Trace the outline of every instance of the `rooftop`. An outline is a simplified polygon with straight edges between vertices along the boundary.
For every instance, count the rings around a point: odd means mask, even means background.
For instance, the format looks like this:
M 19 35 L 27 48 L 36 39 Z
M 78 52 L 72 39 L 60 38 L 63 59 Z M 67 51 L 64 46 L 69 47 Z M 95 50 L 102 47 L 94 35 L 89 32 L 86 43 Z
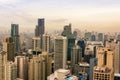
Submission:
M 109 73 L 113 70 L 109 68 L 105 66 L 106 67 L 94 67 L 94 71 L 97 72 Z

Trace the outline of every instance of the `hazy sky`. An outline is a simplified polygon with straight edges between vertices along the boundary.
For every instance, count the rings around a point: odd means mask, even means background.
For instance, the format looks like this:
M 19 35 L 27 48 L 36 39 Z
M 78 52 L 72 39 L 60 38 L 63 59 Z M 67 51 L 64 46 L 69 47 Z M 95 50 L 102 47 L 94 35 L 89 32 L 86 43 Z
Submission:
M 34 29 L 37 24 L 37 19 L 40 18 L 45 18 L 45 24 L 46 24 L 45 28 L 47 32 L 55 30 L 62 30 L 64 25 L 69 24 L 67 23 L 72 23 L 72 27 L 73 29 L 77 28 L 83 30 L 88 29 L 86 30 L 95 31 L 104 31 L 109 32 L 107 31 L 114 32 L 120 32 L 120 0 L 0 0 L 0 27 L 5 27 L 2 29 L 10 29 L 10 27 L 11 23 L 15 23 L 19 24 L 20 28 L 21 31 L 25 31 L 29 30 L 34 33 Z

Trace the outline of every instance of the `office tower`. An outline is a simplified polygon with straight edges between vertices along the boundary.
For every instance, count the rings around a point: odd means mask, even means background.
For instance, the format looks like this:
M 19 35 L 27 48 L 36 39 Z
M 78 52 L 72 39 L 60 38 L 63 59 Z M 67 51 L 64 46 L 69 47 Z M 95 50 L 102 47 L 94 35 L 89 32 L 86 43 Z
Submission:
M 32 39 L 32 48 L 34 51 L 39 50 L 41 50 L 40 45 L 41 39 L 39 37 L 35 37 L 33 38 Z
M 50 35 L 46 34 L 43 34 L 42 43 L 42 51 L 44 52 L 48 52 L 49 54 L 50 50 Z
M 19 39 L 20 35 L 19 37 L 19 25 L 17 24 L 11 24 L 11 37 L 12 37 L 15 44 L 15 53 L 18 53 L 20 48 L 20 44 Z
M 78 41 L 77 44 L 78 45 L 82 48 L 82 57 L 84 57 L 85 51 L 85 44 L 84 39 L 83 41 L 82 39 Z
M 38 19 L 38 26 L 40 31 L 39 34 L 42 35 L 45 33 L 45 29 L 44 18 L 40 19 Z
M 38 24 L 35 29 L 35 37 L 40 37 L 41 41 L 40 42 L 40 47 L 42 50 L 42 37 L 45 32 L 45 26 L 44 21 L 45 23 L 44 18 L 40 18 L 42 19 L 38 19 Z
M 109 36 L 110 35 L 106 34 L 104 36 L 104 42 L 109 40 Z
M 57 36 L 56 38 L 55 36 L 54 50 L 54 66 L 55 70 L 59 69 L 60 68 L 64 68 L 65 70 L 66 66 L 67 54 L 67 46 L 68 42 L 66 37 L 61 36 Z
M 117 41 L 120 41 L 120 34 L 118 34 L 117 37 Z
M 65 24 L 64 29 L 61 35 L 64 36 L 66 36 L 68 38 L 73 38 L 73 36 L 71 28 L 71 24 L 67 25 L 66 26 Z
M 23 79 L 24 80 L 28 80 L 28 57 L 24 56 L 16 56 L 15 58 L 15 62 L 17 65 L 17 78 Z
M 77 31 L 74 31 L 73 34 L 74 38 L 77 38 L 77 34 L 78 35 Z
M 96 36 L 97 35 L 93 34 L 91 36 L 91 41 L 96 41 Z
M 104 46 L 102 41 L 88 41 L 86 42 L 85 55 L 90 55 L 94 57 L 96 57 L 96 48 L 99 47 L 103 47 Z
M 3 41 L 3 51 L 7 52 L 7 60 L 10 61 L 14 61 L 14 55 L 15 47 L 14 49 L 15 45 L 13 41 L 13 38 L 11 37 L 5 37 Z
M 4 74 L 5 74 L 4 71 L 4 65 L 6 64 L 7 60 L 7 53 L 3 51 L 0 51 L 0 80 L 4 80 L 5 79 Z
M 72 48 L 71 53 L 71 66 L 75 66 L 73 65 L 77 64 L 82 61 L 82 49 L 77 45 L 76 45 Z
M 40 37 L 40 35 L 38 34 L 40 34 L 38 25 L 36 25 L 35 32 L 35 37 Z
M 45 76 L 45 80 L 47 77 L 48 76 L 52 73 L 52 66 L 53 58 L 53 54 L 51 53 L 45 52 L 41 52 L 43 53 L 39 55 L 43 58 L 44 58 L 45 62 L 45 67 L 46 65 L 45 72 L 46 70 Z
M 40 18 L 42 19 L 38 19 L 38 24 L 35 29 L 35 37 L 39 37 L 43 35 L 45 33 L 45 29 L 44 18 Z
M 5 80 L 16 80 L 17 78 L 17 64 L 13 62 L 8 62 L 6 63 L 4 69 L 5 67 Z M 2 80 L 3 80 L 3 79 L 2 78 Z
M 91 32 L 87 32 L 84 34 L 84 38 L 86 41 L 90 40 L 91 36 Z
M 102 41 L 103 42 L 104 41 L 104 37 L 103 33 L 98 33 L 98 41 Z
M 68 42 L 67 55 L 67 60 L 70 61 L 71 59 L 71 50 L 73 46 L 74 48 L 75 44 L 75 38 L 70 38 L 69 37 Z
M 75 39 L 73 33 L 72 35 L 71 24 L 64 26 L 64 29 L 61 35 L 65 37 L 67 37 L 68 41 L 67 56 L 67 60 L 70 61 L 71 59 L 71 49 L 75 44 Z
M 90 67 L 89 72 L 90 70 L 89 79 L 89 80 L 93 80 L 93 74 L 94 66 L 97 66 L 97 63 L 98 59 L 96 58 L 91 58 L 90 61 Z
M 93 78 L 93 80 L 114 80 L 114 51 L 112 49 L 108 48 L 100 47 L 102 48 L 98 48 L 97 53 L 98 62 L 97 66 L 94 67 Z
M 119 41 L 117 42 L 113 39 L 109 40 L 111 41 L 106 41 L 106 44 L 105 44 L 107 48 L 112 48 L 113 49 L 115 53 L 114 54 L 114 68 L 115 74 L 120 74 L 120 42 Z
M 33 56 L 32 60 L 31 58 L 28 64 L 29 65 L 28 68 L 28 80 L 46 80 L 46 65 L 45 58 L 44 58 L 39 55 L 35 56 L 37 55 Z

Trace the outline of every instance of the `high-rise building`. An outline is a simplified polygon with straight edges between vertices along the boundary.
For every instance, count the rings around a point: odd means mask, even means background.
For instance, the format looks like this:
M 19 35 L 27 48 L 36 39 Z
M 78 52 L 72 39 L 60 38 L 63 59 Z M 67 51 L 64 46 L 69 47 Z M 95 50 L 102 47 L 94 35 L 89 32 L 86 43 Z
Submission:
M 85 53 L 86 55 L 90 55 L 94 57 L 96 57 L 96 49 L 98 47 L 103 47 L 104 46 L 102 41 L 87 41 L 86 44 Z M 96 48 L 95 48 L 95 47 L 96 47 Z
M 44 52 L 48 52 L 49 54 L 50 50 L 50 35 L 46 34 L 43 34 L 42 43 L 42 51 Z
M 4 65 L 6 64 L 7 60 L 7 53 L 3 51 L 0 51 L 0 80 L 4 80 L 5 79 L 4 74 L 5 74 Z
M 40 46 L 41 40 L 39 37 L 35 37 L 33 38 L 32 39 L 32 48 L 35 52 L 37 50 L 41 50 Z
M 43 35 L 45 32 L 45 26 L 44 22 L 45 24 L 44 18 L 40 18 L 42 19 L 38 19 L 38 26 L 40 31 L 40 35 Z
M 24 80 L 28 80 L 28 57 L 24 56 L 16 56 L 15 58 L 15 62 L 17 65 L 17 78 L 23 79 Z
M 97 66 L 94 67 L 93 78 L 93 80 L 114 80 L 114 51 L 112 49 L 108 48 L 101 47 L 103 48 L 98 48 L 97 53 L 98 62 Z
M 88 41 L 89 39 L 90 41 L 91 36 L 91 32 L 86 32 L 84 35 L 84 39 Z
M 66 37 L 61 36 L 57 36 L 56 38 L 55 36 L 54 50 L 54 54 L 55 52 L 54 57 L 54 66 L 55 70 L 59 69 L 60 68 L 66 68 L 67 52 L 67 46 L 68 42 Z
M 27 64 L 29 65 L 28 68 L 28 80 L 46 80 L 46 65 L 45 58 L 44 58 L 39 55 L 35 55 L 35 57 L 34 55 L 32 59 L 29 60 L 31 61 Z
M 93 74 L 94 66 L 97 66 L 97 60 L 99 59 L 95 58 L 91 58 L 90 61 L 90 70 L 89 68 L 90 73 L 89 76 L 89 80 L 93 80 Z
M 38 24 L 35 29 L 35 37 L 39 37 L 43 35 L 45 33 L 45 29 L 44 18 L 40 18 L 39 20 L 38 18 Z
M 114 68 L 115 74 L 120 74 L 120 42 L 118 41 L 117 43 L 116 41 L 111 39 L 110 41 L 106 41 L 106 44 L 105 44 L 107 48 L 112 48 L 113 49 L 115 53 L 114 54 Z
M 19 39 L 20 35 L 19 37 L 19 25 L 17 24 L 11 24 L 11 37 L 12 37 L 15 44 L 15 53 L 18 53 L 20 48 L 20 44 Z
M 120 32 L 117 36 L 117 41 L 120 41 Z
M 17 64 L 13 62 L 8 62 L 5 65 L 4 69 L 5 69 L 5 79 L 4 80 L 16 80 L 17 79 Z M 2 80 L 3 80 L 3 79 Z
M 102 41 L 103 43 L 104 39 L 103 33 L 98 33 L 98 41 Z
M 82 61 L 82 49 L 77 45 L 76 45 L 72 48 L 71 53 L 71 64 L 73 67 L 76 63 L 77 64 Z
M 67 60 L 70 61 L 71 59 L 71 50 L 73 46 L 74 48 L 75 44 L 75 38 L 70 38 L 69 37 L 68 42 L 67 55 Z
M 44 21 L 45 23 L 44 18 L 40 18 L 39 20 L 38 18 L 38 24 L 35 29 L 35 37 L 40 37 L 41 41 L 40 42 L 40 47 L 42 50 L 42 37 L 45 32 L 45 26 Z
M 15 45 L 13 41 L 13 38 L 11 37 L 5 37 L 3 41 L 3 51 L 7 52 L 7 60 L 10 61 L 14 61 L 14 55 L 15 47 L 14 49 Z
M 67 56 L 67 60 L 70 61 L 71 59 L 71 49 L 75 44 L 75 39 L 73 34 L 72 33 L 71 24 L 64 26 L 64 29 L 61 35 L 67 37 L 68 41 Z
M 73 38 L 73 36 L 71 28 L 71 24 L 67 25 L 66 26 L 65 24 L 64 29 L 61 35 L 64 36 L 66 36 L 68 38 Z
M 33 56 L 30 60 L 28 64 L 28 80 L 47 80 L 47 76 L 49 76 L 53 71 L 52 72 L 53 67 L 52 63 L 53 65 L 53 54 L 52 53 L 44 52 L 40 53 L 42 54 L 37 55 L 33 55 Z
M 85 41 L 81 39 L 81 40 L 78 41 L 77 44 L 78 45 L 82 48 L 82 57 L 84 57 L 85 51 Z
M 97 35 L 93 34 L 91 36 L 91 41 L 96 41 L 96 36 Z

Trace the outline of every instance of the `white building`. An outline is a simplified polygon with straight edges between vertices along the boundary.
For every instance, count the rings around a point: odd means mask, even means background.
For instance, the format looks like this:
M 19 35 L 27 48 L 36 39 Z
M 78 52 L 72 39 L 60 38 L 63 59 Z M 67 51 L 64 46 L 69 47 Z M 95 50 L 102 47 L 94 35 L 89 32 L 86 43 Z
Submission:
M 87 41 L 86 43 L 85 54 L 88 55 L 94 55 L 95 47 L 100 47 L 104 46 L 102 41 Z
M 13 62 L 7 62 L 5 65 L 4 70 L 5 68 L 5 80 L 16 80 L 17 78 L 17 64 Z
M 54 64 L 55 66 L 54 65 L 55 69 L 56 70 L 60 68 L 64 68 L 65 69 L 66 68 L 66 64 L 67 52 L 67 44 L 68 42 L 66 37 L 61 36 L 57 36 L 56 38 L 55 36 L 54 50 L 55 54 L 54 55 L 54 62 L 55 60 Z
M 73 80 L 77 80 L 79 79 L 75 76 L 72 76 L 70 72 L 70 70 L 60 69 L 57 70 L 52 74 L 49 76 L 48 76 L 47 80 L 68 80 L 66 79 Z
M 32 38 L 32 46 L 33 50 L 40 50 L 41 49 L 40 46 L 40 37 L 36 37 Z
M 45 33 L 42 37 L 42 51 L 47 52 L 49 53 L 50 51 L 50 35 L 46 34 Z

